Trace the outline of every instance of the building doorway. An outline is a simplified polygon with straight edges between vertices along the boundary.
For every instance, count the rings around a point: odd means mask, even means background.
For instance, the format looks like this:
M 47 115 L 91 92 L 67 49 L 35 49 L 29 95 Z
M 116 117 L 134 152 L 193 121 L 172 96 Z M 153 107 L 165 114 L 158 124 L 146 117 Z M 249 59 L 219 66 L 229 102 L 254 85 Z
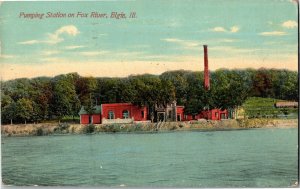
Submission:
M 177 114 L 177 121 L 181 121 L 181 115 L 179 114 Z
M 157 118 L 158 123 L 159 122 L 161 122 L 165 121 L 165 113 L 163 112 L 158 112 L 157 115 L 158 120 Z
M 89 124 L 92 124 L 92 116 L 90 114 L 89 119 Z

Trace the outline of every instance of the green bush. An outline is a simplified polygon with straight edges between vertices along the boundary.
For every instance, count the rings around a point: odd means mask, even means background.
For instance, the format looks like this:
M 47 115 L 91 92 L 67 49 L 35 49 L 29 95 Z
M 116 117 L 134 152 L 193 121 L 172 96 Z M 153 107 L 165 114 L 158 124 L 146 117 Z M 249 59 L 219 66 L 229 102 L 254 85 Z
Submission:
M 96 132 L 95 131 L 95 125 L 91 124 L 87 125 L 84 129 L 84 133 L 88 134 Z
M 80 117 L 78 116 L 79 117 L 68 116 L 64 116 L 61 121 L 63 122 L 72 123 L 80 123 Z
M 59 123 L 59 125 L 58 125 L 60 129 L 61 130 L 65 130 L 69 128 L 71 126 L 67 123 Z
M 142 124 L 138 123 L 139 124 L 135 124 L 135 131 L 141 131 L 142 129 Z
M 119 132 L 124 128 L 120 127 L 123 125 L 117 124 L 107 124 L 109 125 L 105 125 L 103 128 L 105 132 L 111 132 L 116 133 L 114 132 Z
M 68 133 L 68 128 L 71 126 L 67 123 L 59 123 L 57 127 L 55 129 L 54 127 L 54 132 L 57 133 Z
M 38 128 L 36 131 L 36 136 L 43 136 L 44 134 L 44 133 L 42 128 Z

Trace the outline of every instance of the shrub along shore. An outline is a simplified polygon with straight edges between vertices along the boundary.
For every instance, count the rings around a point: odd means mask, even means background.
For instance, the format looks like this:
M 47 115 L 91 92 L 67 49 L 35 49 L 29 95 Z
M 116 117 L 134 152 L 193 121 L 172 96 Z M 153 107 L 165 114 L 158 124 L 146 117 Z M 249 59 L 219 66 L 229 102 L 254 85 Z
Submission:
M 152 132 L 175 131 L 202 130 L 216 130 L 237 129 L 260 128 L 285 128 L 298 127 L 298 119 L 240 119 L 236 120 L 232 120 L 212 121 L 211 120 L 205 121 L 179 122 L 171 122 L 149 123 L 118 124 L 113 124 L 85 125 L 77 124 L 59 123 L 61 124 L 53 123 L 27 124 L 9 125 L 1 125 L 1 136 L 44 136 L 48 135 L 71 134 L 87 134 L 105 132 L 113 133 L 118 132 L 126 132 L 124 133 L 133 132 L 137 133 L 140 132 Z

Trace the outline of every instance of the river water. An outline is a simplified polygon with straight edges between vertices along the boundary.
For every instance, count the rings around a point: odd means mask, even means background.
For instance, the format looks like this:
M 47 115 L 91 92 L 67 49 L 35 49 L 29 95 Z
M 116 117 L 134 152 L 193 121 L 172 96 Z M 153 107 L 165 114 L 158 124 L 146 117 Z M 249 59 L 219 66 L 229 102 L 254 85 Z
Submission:
M 76 135 L 29 137 L 2 137 L 2 179 L 5 184 L 12 185 L 63 185 L 131 187 L 135 186 L 142 187 L 252 187 L 288 187 L 295 183 L 298 177 L 298 132 L 296 128 L 287 129 L 257 129 L 222 131 L 195 131 L 139 134 L 109 134 L 105 133 L 92 135 Z

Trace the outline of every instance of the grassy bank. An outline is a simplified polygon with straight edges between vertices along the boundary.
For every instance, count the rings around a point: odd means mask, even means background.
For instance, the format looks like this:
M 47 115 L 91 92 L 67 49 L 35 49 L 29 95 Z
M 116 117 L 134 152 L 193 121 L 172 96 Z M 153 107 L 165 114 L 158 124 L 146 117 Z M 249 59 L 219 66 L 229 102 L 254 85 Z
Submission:
M 120 124 L 109 124 L 91 125 L 69 124 L 64 123 L 60 124 L 54 123 L 29 124 L 25 125 L 1 125 L 1 132 L 2 136 L 40 136 L 60 134 L 84 134 L 104 132 L 108 132 L 112 133 L 119 132 L 150 132 L 182 130 L 208 130 L 229 129 L 252 128 L 273 128 L 298 127 L 298 119 L 264 119 L 245 119 L 233 120 L 211 121 L 203 121 L 181 122 L 173 122 L 151 123 Z
M 275 118 L 279 119 L 281 118 L 296 119 L 298 114 L 298 109 L 293 107 L 287 108 L 276 108 L 274 105 L 275 103 L 280 101 L 284 101 L 285 100 L 281 100 L 272 98 L 251 97 L 250 97 L 249 97 L 240 108 L 244 110 L 238 114 L 243 117 L 254 118 Z

